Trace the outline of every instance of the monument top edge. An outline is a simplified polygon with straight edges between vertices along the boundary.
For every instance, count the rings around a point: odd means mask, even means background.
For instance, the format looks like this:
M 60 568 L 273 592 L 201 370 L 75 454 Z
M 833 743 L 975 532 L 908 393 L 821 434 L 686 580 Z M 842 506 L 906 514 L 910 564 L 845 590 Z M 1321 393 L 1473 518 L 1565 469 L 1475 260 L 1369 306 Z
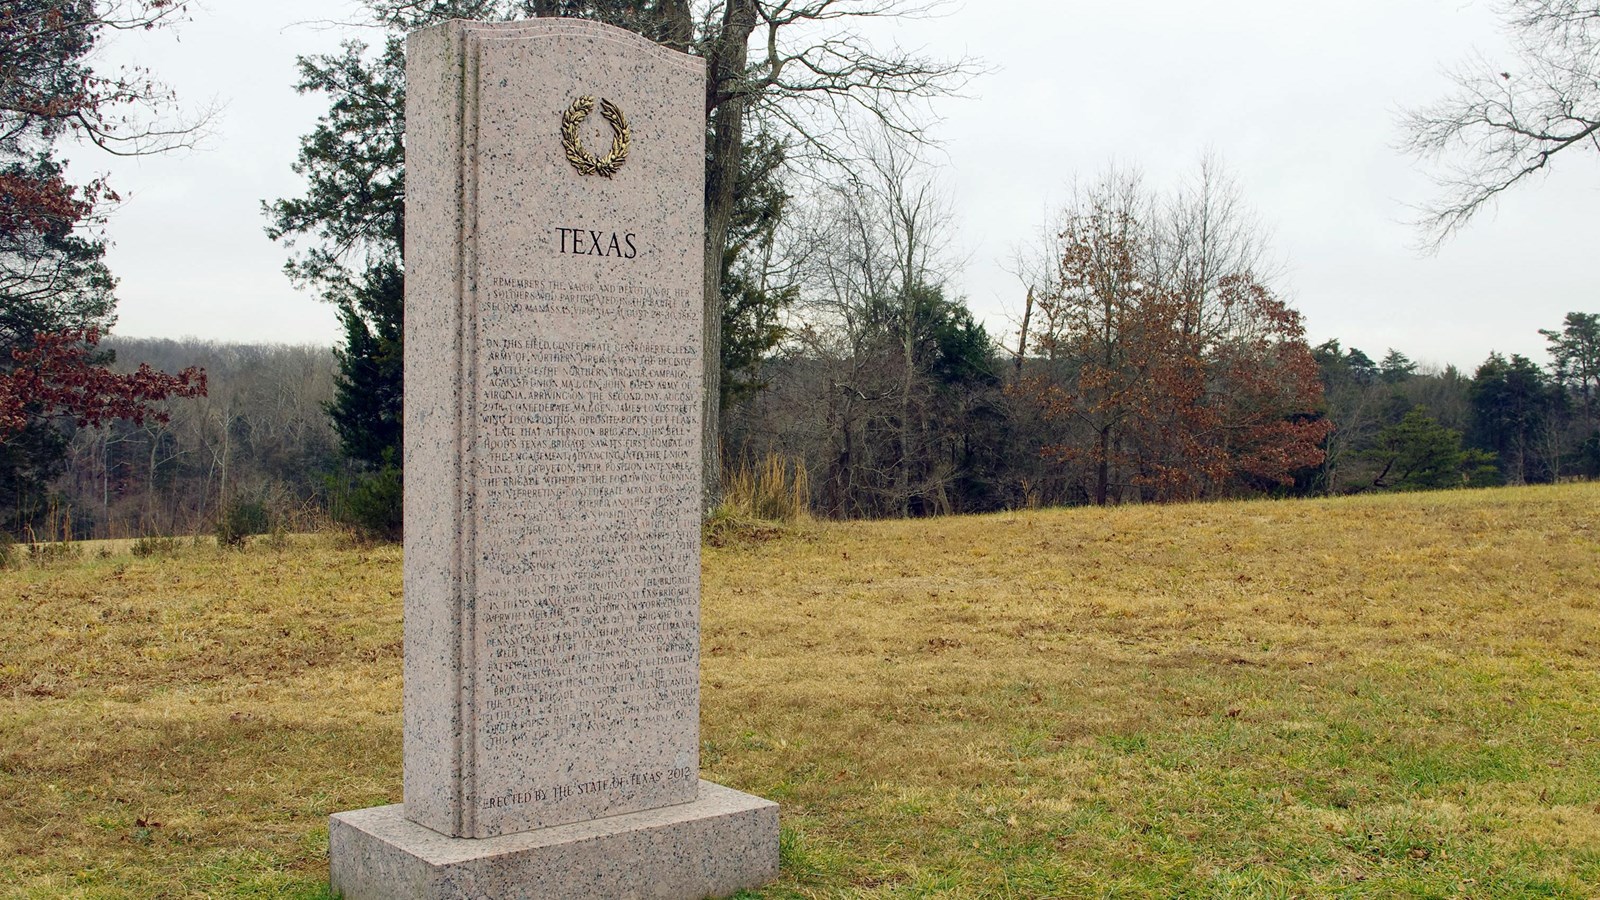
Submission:
M 705 61 L 701 58 L 652 41 L 633 31 L 596 21 L 566 17 L 539 17 L 528 19 L 495 22 L 461 19 L 450 19 L 418 30 L 412 34 L 440 31 L 474 35 L 480 39 L 487 38 L 501 40 L 530 39 L 561 36 L 592 38 L 625 44 L 639 51 L 651 53 L 665 61 L 704 71 Z

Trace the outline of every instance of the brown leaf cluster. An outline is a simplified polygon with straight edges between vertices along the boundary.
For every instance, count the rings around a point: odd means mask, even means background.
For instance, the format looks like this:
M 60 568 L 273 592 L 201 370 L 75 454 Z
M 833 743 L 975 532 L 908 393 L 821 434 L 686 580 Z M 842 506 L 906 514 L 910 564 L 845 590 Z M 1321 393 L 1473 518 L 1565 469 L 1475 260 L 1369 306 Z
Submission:
M 13 350 L 11 371 L 0 372 L 0 440 L 26 427 L 31 418 L 71 418 L 79 428 L 100 425 L 112 419 L 126 419 L 140 425 L 147 417 L 163 422 L 167 414 L 151 405 L 169 398 L 204 396 L 206 389 L 206 372 L 192 366 L 176 374 L 159 372 L 142 363 L 134 373 L 114 373 L 93 359 L 100 335 L 93 329 L 84 332 L 70 331 L 38 335 L 31 347 Z

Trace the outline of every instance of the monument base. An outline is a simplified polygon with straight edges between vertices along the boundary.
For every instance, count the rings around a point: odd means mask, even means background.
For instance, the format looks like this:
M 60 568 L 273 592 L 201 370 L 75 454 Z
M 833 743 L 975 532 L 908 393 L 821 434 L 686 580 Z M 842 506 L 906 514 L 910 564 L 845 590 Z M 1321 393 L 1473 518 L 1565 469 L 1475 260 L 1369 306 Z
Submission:
M 540 900 L 544 898 L 645 898 L 688 900 L 727 896 L 774 879 L 778 873 L 778 808 L 775 803 L 701 780 L 696 802 L 488 839 L 451 838 L 405 819 L 401 804 L 342 813 L 330 817 L 330 876 L 335 895 L 351 900 Z

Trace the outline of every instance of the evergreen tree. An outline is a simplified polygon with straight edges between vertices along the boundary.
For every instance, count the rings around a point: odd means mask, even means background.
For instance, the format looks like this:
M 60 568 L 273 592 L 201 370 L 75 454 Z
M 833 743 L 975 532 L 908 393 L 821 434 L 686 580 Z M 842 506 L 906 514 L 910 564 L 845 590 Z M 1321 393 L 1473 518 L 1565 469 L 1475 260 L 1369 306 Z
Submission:
M 1404 381 L 1414 375 L 1418 366 L 1403 353 L 1390 347 L 1378 368 L 1379 377 L 1387 384 L 1397 384 Z
M 975 319 L 966 304 L 958 299 L 945 302 L 938 307 L 931 329 L 936 350 L 927 368 L 935 386 L 943 434 L 942 461 L 955 473 L 947 490 L 951 510 L 965 513 L 1001 509 L 1006 503 L 1004 477 L 1009 424 L 1007 420 L 1000 373 L 1001 364 L 985 327 Z
M 303 140 L 294 170 L 308 180 L 305 195 L 264 205 L 269 220 L 268 235 L 298 249 L 297 242 L 310 237 L 310 244 L 284 266 L 287 273 L 300 284 L 320 290 L 324 299 L 335 306 L 344 332 L 343 345 L 335 350 L 339 368 L 334 400 L 327 407 L 350 469 L 333 497 L 334 515 L 370 534 L 398 540 L 401 526 L 404 281 L 402 262 L 404 238 L 404 41 L 397 36 L 388 38 L 377 55 L 369 60 L 367 44 L 347 41 L 336 54 L 300 58 L 298 92 L 329 94 L 330 109 Z
M 1336 387 L 1354 385 L 1363 386 L 1372 384 L 1378 377 L 1379 369 L 1364 352 L 1354 347 L 1344 350 L 1339 340 L 1332 339 L 1312 349 L 1312 354 L 1321 373 L 1325 391 Z
M 326 407 L 337 433 L 343 457 L 354 466 L 342 490 L 335 493 L 334 504 L 335 515 L 371 535 L 397 541 L 402 537 L 403 369 L 403 277 L 397 265 L 379 261 L 362 274 L 360 282 L 337 297 L 345 344 L 334 351 L 338 366 L 334 398 Z
M 1557 331 L 1540 329 L 1540 334 L 1546 338 L 1552 360 L 1552 369 L 1555 379 L 1569 390 L 1591 419 L 1600 413 L 1600 315 L 1571 312 L 1566 315 L 1563 330 Z
M 1350 370 L 1358 381 L 1362 383 L 1370 383 L 1378 377 L 1378 366 L 1362 351 L 1352 346 L 1346 354 L 1346 362 Z
M 1469 436 L 1473 445 L 1496 454 L 1506 483 L 1520 484 L 1550 481 L 1555 477 L 1560 454 L 1551 452 L 1549 436 L 1562 412 L 1565 396 L 1558 386 L 1550 384 L 1539 367 L 1526 358 L 1515 354 L 1508 359 L 1496 353 L 1491 355 L 1476 371 L 1471 388 L 1472 422 Z
M 375 264 L 339 304 L 340 319 L 344 330 L 344 347 L 334 350 L 339 369 L 335 382 L 335 397 L 327 406 L 345 458 L 371 470 L 398 465 L 402 450 L 403 298 L 403 277 L 399 269 L 389 262 Z
M 1573 407 L 1573 427 L 1570 437 L 1573 446 L 1570 462 L 1572 472 L 1590 477 L 1600 476 L 1600 315 L 1571 312 L 1566 315 L 1563 329 L 1559 331 L 1541 330 L 1541 334 L 1547 339 L 1552 360 L 1552 373 L 1555 381 L 1565 389 Z
M 1378 436 L 1373 447 L 1363 451 L 1362 456 L 1375 462 L 1381 468 L 1373 481 L 1374 487 L 1404 490 L 1434 489 L 1467 486 L 1486 486 L 1499 480 L 1493 455 L 1480 450 L 1462 448 L 1462 434 L 1440 425 L 1420 407 L 1408 412 L 1399 422 L 1384 429 Z
M 342 316 L 362 314 L 355 302 L 357 290 L 377 291 L 379 286 L 368 279 L 400 271 L 404 240 L 404 41 L 397 36 L 388 38 L 375 57 L 368 59 L 369 46 L 359 41 L 344 42 L 339 53 L 298 59 L 300 78 L 295 87 L 299 93 L 323 93 L 330 97 L 329 110 L 302 141 L 293 170 L 307 180 L 305 195 L 262 205 L 269 219 L 267 234 L 299 252 L 284 268 L 298 283 L 323 291 L 324 297 L 339 308 Z

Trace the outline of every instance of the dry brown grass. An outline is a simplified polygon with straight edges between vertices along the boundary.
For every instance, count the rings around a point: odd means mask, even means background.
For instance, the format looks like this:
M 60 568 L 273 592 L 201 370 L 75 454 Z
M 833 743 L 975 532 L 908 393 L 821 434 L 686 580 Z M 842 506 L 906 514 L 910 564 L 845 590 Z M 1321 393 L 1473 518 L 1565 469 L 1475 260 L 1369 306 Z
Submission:
M 725 473 L 723 480 L 723 502 L 709 524 L 714 528 L 719 517 L 770 523 L 804 523 L 810 520 L 810 482 L 803 460 L 797 458 L 791 459 L 776 453 L 770 453 L 759 463 L 746 463 Z
M 706 549 L 702 732 L 705 775 L 783 804 L 785 874 L 767 897 L 1389 896 L 1592 897 L 1600 865 L 1600 484 L 1333 500 L 1035 512 L 911 522 L 803 525 L 774 539 Z M 0 574 L 0 895 L 34 897 L 323 896 L 326 813 L 398 799 L 399 553 L 300 539 L 283 551 L 188 548 L 173 557 L 85 559 Z
M 400 637 L 399 549 L 341 550 L 302 538 L 284 551 L 230 552 L 194 547 L 165 558 L 100 557 L 0 574 L 0 612 L 8 626 L 0 639 L 0 883 L 21 897 L 318 896 L 325 874 L 323 818 L 337 808 L 386 802 L 397 788 Z
M 1329 500 L 1037 512 L 932 521 L 820 526 L 804 541 L 707 554 L 704 648 L 706 767 L 712 776 L 781 801 L 790 831 L 790 892 L 806 895 L 922 896 L 1285 895 L 1591 896 L 1600 873 L 1600 485 Z

